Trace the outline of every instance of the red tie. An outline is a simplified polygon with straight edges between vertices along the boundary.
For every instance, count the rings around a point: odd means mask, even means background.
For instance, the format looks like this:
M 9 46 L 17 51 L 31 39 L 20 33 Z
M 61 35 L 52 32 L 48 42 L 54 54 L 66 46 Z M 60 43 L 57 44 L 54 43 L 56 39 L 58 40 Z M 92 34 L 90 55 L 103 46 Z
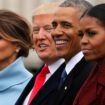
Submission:
M 46 64 L 38 75 L 37 75 L 34 85 L 31 95 L 29 99 L 28 105 L 30 105 L 31 102 L 38 92 L 44 83 L 46 76 L 47 73 L 49 73 L 48 66 Z

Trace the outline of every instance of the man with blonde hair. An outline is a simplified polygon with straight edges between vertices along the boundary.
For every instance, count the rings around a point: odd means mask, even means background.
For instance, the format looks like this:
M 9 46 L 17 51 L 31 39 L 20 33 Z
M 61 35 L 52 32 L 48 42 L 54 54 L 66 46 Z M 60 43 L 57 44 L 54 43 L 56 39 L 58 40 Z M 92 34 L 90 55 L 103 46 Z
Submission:
M 26 87 L 16 104 L 17 105 L 49 105 L 53 104 L 54 101 L 53 100 L 55 96 L 57 89 L 59 85 L 61 74 L 63 70 L 65 67 L 64 59 L 59 59 L 59 57 L 57 56 L 55 44 L 51 36 L 52 28 L 51 22 L 52 22 L 54 15 L 55 14 L 53 14 L 56 9 L 56 8 L 58 5 L 58 3 L 48 3 L 40 6 L 36 9 L 33 12 L 32 21 L 33 31 L 33 35 L 32 40 L 33 38 L 34 47 L 39 57 L 43 60 L 45 64 L 43 68 L 34 75 L 36 76 L 34 76 Z M 46 72 L 47 74 L 44 73 Z M 42 78 L 41 76 L 42 74 Z

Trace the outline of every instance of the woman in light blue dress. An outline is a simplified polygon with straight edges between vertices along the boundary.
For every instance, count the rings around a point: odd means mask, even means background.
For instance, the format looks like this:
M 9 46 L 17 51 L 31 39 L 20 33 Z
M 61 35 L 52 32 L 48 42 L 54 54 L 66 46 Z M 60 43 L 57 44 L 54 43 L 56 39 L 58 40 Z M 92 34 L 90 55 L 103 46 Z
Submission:
M 11 11 L 5 10 L 0 10 L 0 105 L 15 105 L 15 103 L 24 89 L 27 84 L 31 78 L 32 76 L 32 74 L 28 72 L 28 71 L 24 66 L 23 61 L 23 57 L 29 56 L 28 55 L 29 51 L 29 47 L 30 49 L 32 45 L 31 36 L 31 30 L 29 25 L 25 19 L 17 14 Z

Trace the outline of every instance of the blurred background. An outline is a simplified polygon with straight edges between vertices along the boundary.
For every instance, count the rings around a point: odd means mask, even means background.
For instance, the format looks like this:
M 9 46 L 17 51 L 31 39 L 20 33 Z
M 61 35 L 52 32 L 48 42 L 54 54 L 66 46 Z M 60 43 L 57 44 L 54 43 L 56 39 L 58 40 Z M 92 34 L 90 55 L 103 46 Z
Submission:
M 25 17 L 31 22 L 31 17 L 33 9 L 38 7 L 40 5 L 44 3 L 51 2 L 62 2 L 65 0 L 0 0 L 0 9 L 8 9 L 13 11 Z M 32 71 L 30 72 L 34 72 L 36 70 L 40 69 L 42 67 L 43 63 L 39 58 L 35 52 L 35 50 L 34 52 L 31 48 L 30 51 L 30 52 L 28 57 L 24 59 L 25 66 L 30 70 Z M 94 5 L 102 3 L 105 3 L 105 0 L 86 0 L 92 3 Z

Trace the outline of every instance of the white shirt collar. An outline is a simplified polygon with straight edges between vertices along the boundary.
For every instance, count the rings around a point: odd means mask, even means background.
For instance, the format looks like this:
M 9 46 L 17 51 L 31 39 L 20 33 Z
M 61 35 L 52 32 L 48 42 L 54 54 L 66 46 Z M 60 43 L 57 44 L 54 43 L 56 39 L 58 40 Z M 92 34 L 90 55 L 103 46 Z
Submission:
M 65 62 L 65 59 L 61 58 L 60 59 L 53 63 L 54 64 L 48 65 L 49 70 L 51 74 L 52 75 L 61 65 L 62 64 Z
M 83 54 L 84 53 L 80 52 L 78 53 L 70 59 L 66 65 L 65 69 L 68 75 L 70 72 L 75 66 L 82 58 L 83 56 Z

